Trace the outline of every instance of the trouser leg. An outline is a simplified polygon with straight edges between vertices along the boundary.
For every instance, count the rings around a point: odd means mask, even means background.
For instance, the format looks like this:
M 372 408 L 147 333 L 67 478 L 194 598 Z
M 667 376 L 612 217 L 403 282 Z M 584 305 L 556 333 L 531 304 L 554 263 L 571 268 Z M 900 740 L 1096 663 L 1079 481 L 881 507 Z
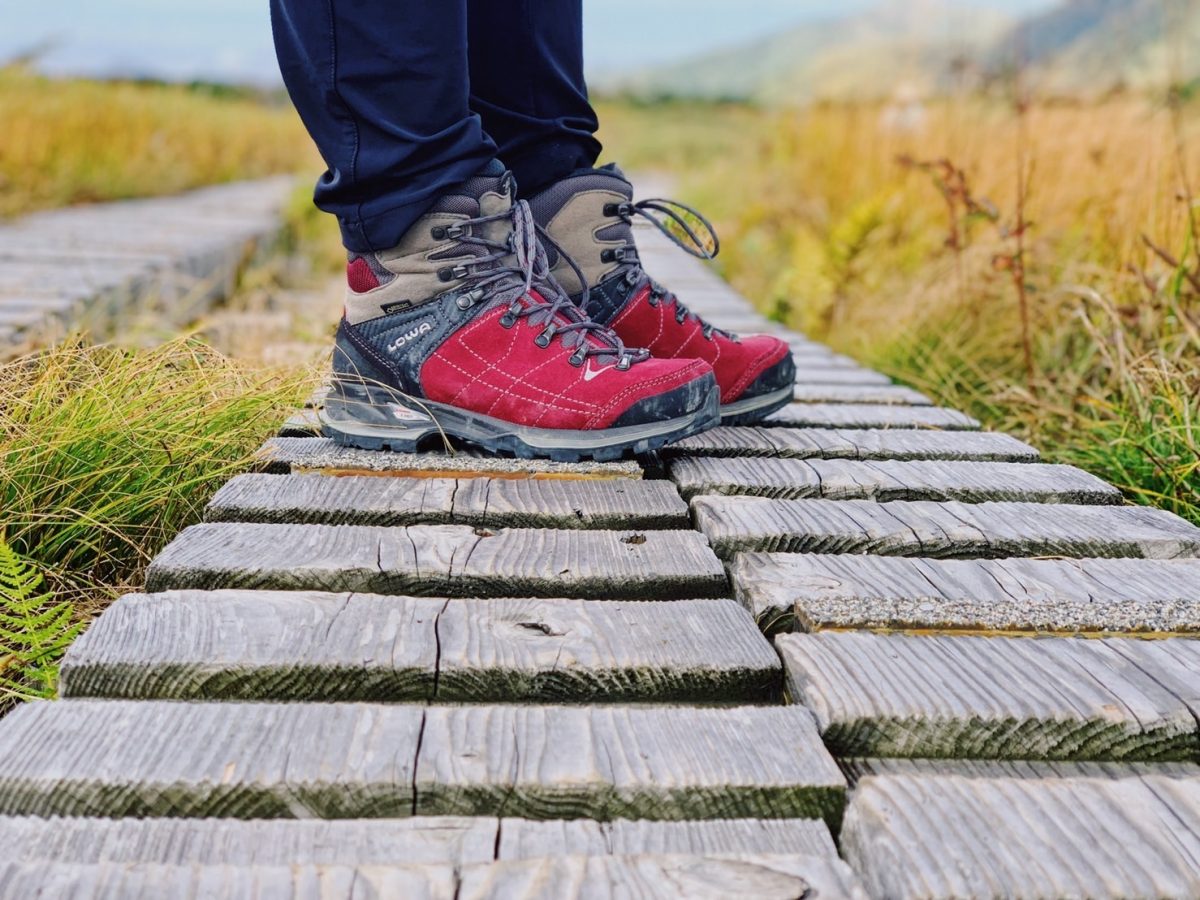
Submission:
M 583 69 L 582 26 L 582 0 L 467 0 L 471 94 L 470 107 L 481 116 L 485 130 L 498 144 L 498 156 L 514 171 L 521 194 L 527 197 L 576 170 L 594 165 L 602 147 L 594 135 L 598 127 L 596 114 L 589 103 Z
M 480 171 L 496 154 L 496 147 L 471 108 L 467 46 L 467 0 L 270 0 L 275 44 L 282 74 L 291 98 L 328 167 L 316 186 L 315 204 L 338 217 L 347 249 L 362 253 L 392 247 L 438 196 Z

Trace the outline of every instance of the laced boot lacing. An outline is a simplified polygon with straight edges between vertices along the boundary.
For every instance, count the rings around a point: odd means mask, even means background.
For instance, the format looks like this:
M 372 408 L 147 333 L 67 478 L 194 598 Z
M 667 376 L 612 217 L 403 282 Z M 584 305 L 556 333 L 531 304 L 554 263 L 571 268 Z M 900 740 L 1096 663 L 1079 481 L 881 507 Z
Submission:
M 719 238 L 711 222 L 694 208 L 678 202 L 659 198 L 653 198 L 635 202 L 607 203 L 603 210 L 605 216 L 618 218 L 632 227 L 635 215 L 648 220 L 677 246 L 696 258 L 710 260 L 716 257 L 720 250 Z M 623 267 L 628 266 L 625 276 L 629 284 L 635 286 L 644 280 L 649 286 L 648 301 L 652 307 L 664 302 L 668 306 L 674 303 L 676 322 L 682 324 L 688 320 L 699 322 L 704 339 L 712 340 L 715 333 L 736 341 L 735 335 L 716 327 L 685 307 L 674 293 L 668 290 L 649 276 L 642 267 L 636 246 L 631 241 L 618 248 L 606 248 L 601 255 L 602 262 L 620 262 Z M 693 227 L 686 216 L 692 217 L 700 229 Z M 683 237 L 676 233 L 676 228 L 683 232 Z M 666 217 L 664 222 L 656 213 Z
M 519 319 L 528 317 L 534 326 L 545 325 L 534 341 L 540 348 L 548 348 L 556 336 L 561 337 L 564 348 L 576 348 L 568 360 L 574 367 L 582 367 L 590 357 L 614 357 L 617 369 L 624 370 L 651 357 L 647 350 L 628 348 L 612 330 L 589 319 L 586 314 L 588 295 L 586 284 L 582 303 L 578 307 L 552 277 L 547 255 L 538 238 L 544 239 L 569 263 L 582 282 L 581 269 L 536 224 L 527 202 L 519 199 L 508 212 L 465 220 L 450 226 L 438 226 L 431 230 L 435 239 L 453 238 L 461 243 L 483 248 L 486 252 L 472 261 L 441 269 L 438 274 L 442 282 L 466 278 L 471 289 L 458 297 L 456 304 L 465 310 L 489 297 L 489 303 L 509 306 L 499 322 L 504 328 L 512 328 Z M 485 238 L 476 227 L 510 219 L 513 229 L 505 243 Z M 515 256 L 515 265 L 506 261 Z

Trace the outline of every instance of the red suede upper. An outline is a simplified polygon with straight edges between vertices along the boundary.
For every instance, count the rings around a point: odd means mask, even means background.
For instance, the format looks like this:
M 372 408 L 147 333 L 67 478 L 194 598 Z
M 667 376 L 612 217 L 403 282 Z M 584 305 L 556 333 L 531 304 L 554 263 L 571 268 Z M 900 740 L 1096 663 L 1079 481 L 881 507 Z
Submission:
M 591 357 L 579 368 L 568 361 L 573 352 L 558 336 L 544 349 L 534 343 L 544 326 L 531 324 L 529 317 L 518 319 L 515 325 L 507 329 L 498 322 L 505 312 L 500 308 L 488 311 L 450 336 L 421 367 L 421 386 L 427 398 L 518 424 L 544 428 L 587 430 L 606 428 L 635 402 L 682 386 L 710 372 L 708 364 L 698 360 L 647 360 L 622 371 L 609 358 Z
M 652 304 L 649 300 L 650 287 L 646 285 L 633 295 L 609 325 L 629 347 L 645 347 L 656 357 L 667 359 L 695 358 L 703 360 L 712 366 L 721 391 L 721 404 L 727 404 L 739 399 L 749 385 L 764 372 L 788 355 L 790 347 L 784 342 L 768 335 L 744 335 L 735 341 L 715 331 L 710 339 L 704 338 L 702 323 L 690 316 L 677 323 L 675 304 L 662 301 Z

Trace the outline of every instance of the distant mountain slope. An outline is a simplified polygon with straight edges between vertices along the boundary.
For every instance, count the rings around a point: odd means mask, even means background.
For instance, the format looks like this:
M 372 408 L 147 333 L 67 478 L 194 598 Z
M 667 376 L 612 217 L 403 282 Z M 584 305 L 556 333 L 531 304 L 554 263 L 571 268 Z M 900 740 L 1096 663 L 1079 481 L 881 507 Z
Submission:
M 1014 24 L 1010 17 L 993 9 L 974 7 L 950 0 L 890 0 L 867 12 L 853 16 L 808 23 L 754 43 L 707 54 L 679 63 L 643 71 L 621 79 L 611 79 L 602 86 L 648 96 L 671 96 L 752 99 L 774 102 L 792 102 L 828 98 L 889 95 L 899 81 L 933 90 L 948 80 L 952 60 L 978 52 Z
M 1056 8 L 1022 22 L 993 48 L 989 61 L 1012 60 L 1018 53 L 1028 60 L 1039 84 L 1046 89 L 1075 92 L 1103 91 L 1118 85 L 1137 87 L 1161 87 L 1173 79 L 1190 80 L 1200 76 L 1200 4 L 1187 0 L 1068 0 Z
M 952 85 L 957 62 L 970 60 L 978 72 L 997 73 L 1009 66 L 1018 55 L 1028 61 L 1031 78 L 1042 89 L 1058 92 L 1102 92 L 1115 86 L 1160 87 L 1173 78 L 1188 81 L 1200 75 L 1200 0 L 1069 0 L 1018 23 L 993 9 L 947 0 L 890 0 L 866 13 L 802 25 L 760 41 L 633 74 L 601 85 L 641 95 L 749 99 L 771 103 L 800 103 L 818 99 L 891 96 L 900 85 L 923 92 L 936 92 Z

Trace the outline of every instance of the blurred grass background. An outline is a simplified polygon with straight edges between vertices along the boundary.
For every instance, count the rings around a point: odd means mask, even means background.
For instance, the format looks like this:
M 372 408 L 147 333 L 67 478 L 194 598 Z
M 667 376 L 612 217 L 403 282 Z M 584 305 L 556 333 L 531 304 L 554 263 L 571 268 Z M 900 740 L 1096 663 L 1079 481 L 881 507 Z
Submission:
M 1166 507 L 1200 524 L 1200 265 L 1195 238 L 1197 199 L 1191 186 L 1200 174 L 1200 104 L 1181 91 L 1164 98 L 1120 93 L 1093 101 L 1067 100 L 1017 105 L 1003 96 L 967 95 L 931 101 L 915 110 L 886 103 L 839 103 L 773 112 L 730 104 L 603 105 L 602 122 L 610 153 L 632 168 L 660 168 L 675 175 L 682 198 L 713 215 L 723 238 L 720 272 L 769 315 L 1001 430 L 1031 441 L 1052 461 L 1074 463 L 1118 485 L 1131 500 Z M 1024 288 L 1028 325 L 1023 327 L 1018 279 Z M 1024 212 L 1018 215 L 1018 172 L 1023 180 Z

